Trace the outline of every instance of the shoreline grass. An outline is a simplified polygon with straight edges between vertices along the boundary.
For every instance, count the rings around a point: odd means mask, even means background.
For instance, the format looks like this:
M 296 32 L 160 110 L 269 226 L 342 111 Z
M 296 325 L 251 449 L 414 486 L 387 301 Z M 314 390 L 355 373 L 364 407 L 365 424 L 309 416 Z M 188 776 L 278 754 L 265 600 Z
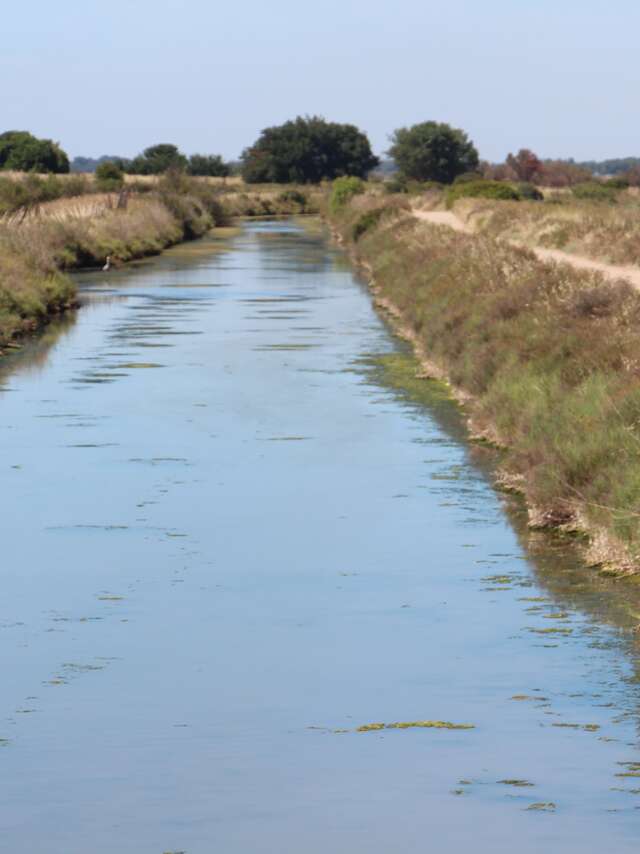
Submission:
M 76 269 L 102 266 L 109 255 L 115 264 L 160 253 L 170 245 L 202 236 L 213 227 L 224 225 L 233 217 L 285 215 L 318 212 L 320 192 L 317 188 L 270 186 L 251 191 L 237 182 L 226 183 L 220 179 L 203 179 L 169 173 L 144 184 L 143 191 L 134 183 L 127 183 L 126 206 L 118 207 L 119 193 L 100 193 L 97 185 L 85 176 L 68 176 L 42 179 L 37 176 L 0 177 L 0 352 L 21 337 L 36 331 L 50 318 L 76 305 L 75 285 L 64 272 Z
M 444 376 L 466 401 L 473 433 L 505 447 L 503 480 L 526 495 L 531 526 L 553 526 L 589 534 L 588 561 L 618 573 L 640 570 L 640 340 L 640 294 L 624 282 L 607 282 L 600 274 L 544 263 L 531 252 L 483 234 L 466 234 L 415 220 L 397 201 L 359 195 L 329 218 L 356 261 L 364 265 L 373 281 L 377 297 L 394 312 L 396 324 L 427 358 L 431 375 Z

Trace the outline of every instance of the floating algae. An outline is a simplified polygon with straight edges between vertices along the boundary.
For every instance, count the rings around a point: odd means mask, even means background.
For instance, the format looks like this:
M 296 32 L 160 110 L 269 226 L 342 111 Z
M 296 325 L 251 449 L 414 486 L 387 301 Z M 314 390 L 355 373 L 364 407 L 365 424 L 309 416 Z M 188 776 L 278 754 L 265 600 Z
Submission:
M 510 699 L 516 701 L 526 701 L 543 702 L 547 702 L 549 698 L 542 696 L 535 696 L 523 694 L 513 695 Z
M 556 809 L 556 804 L 552 802 L 537 802 L 530 805 L 525 809 L 528 811 L 543 811 L 554 812 Z
M 533 787 L 535 784 L 527 780 L 521 779 L 512 779 L 509 778 L 497 781 L 498 784 L 511 786 L 516 787 Z
M 552 726 L 555 727 L 560 728 L 581 729 L 585 731 L 594 732 L 600 730 L 600 725 L 594 724 L 586 724 L 566 723 L 560 722 L 562 723 L 553 723 Z
M 467 730 L 474 729 L 476 725 L 468 724 L 458 724 L 446 721 L 430 720 L 423 721 L 384 723 L 374 723 L 363 725 L 357 728 L 356 732 L 363 732 L 376 731 L 390 729 L 406 729 L 415 728 L 436 729 L 459 730 Z
M 569 635 L 573 633 L 573 630 L 568 628 L 561 628 L 551 627 L 549 628 L 531 628 L 527 629 L 532 633 L 541 634 L 550 634 Z
M 626 769 L 624 772 L 618 772 L 615 776 L 619 778 L 640 778 L 640 762 L 619 762 L 617 764 Z

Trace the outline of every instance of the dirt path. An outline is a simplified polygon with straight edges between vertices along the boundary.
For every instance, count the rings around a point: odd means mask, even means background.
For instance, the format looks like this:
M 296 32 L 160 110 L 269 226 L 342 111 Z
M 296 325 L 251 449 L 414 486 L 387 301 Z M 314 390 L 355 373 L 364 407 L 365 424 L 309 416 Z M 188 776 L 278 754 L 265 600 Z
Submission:
M 541 260 L 568 264 L 578 269 L 598 271 L 611 280 L 625 279 L 640 290 L 640 271 L 638 267 L 615 265 L 597 261 L 588 257 L 577 255 L 559 250 L 534 247 L 526 247 L 532 250 Z M 413 213 L 417 219 L 439 225 L 444 225 L 462 233 L 473 233 L 473 229 L 457 217 L 455 213 L 448 211 L 422 211 L 414 208 Z

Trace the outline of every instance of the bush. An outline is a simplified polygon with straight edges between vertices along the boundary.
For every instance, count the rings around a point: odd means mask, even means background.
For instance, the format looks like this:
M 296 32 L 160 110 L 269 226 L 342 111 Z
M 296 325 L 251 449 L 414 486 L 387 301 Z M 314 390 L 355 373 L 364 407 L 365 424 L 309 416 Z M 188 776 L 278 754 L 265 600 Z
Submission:
M 230 175 L 231 171 L 229 164 L 225 163 L 220 155 L 208 155 L 194 154 L 189 158 L 188 171 L 190 175 L 197 176 L 222 177 L 226 177 Z
M 387 209 L 381 207 L 366 212 L 359 217 L 352 227 L 351 234 L 352 239 L 355 243 L 370 229 L 377 226 Z
M 611 188 L 617 190 L 622 190 L 627 189 L 630 185 L 629 180 L 624 177 L 616 177 L 608 179 L 604 183 L 604 187 Z
M 95 173 L 96 185 L 98 189 L 107 192 L 113 191 L 121 189 L 124 183 L 124 173 L 118 164 L 111 161 L 104 161 L 97 166 Z
M 472 198 L 482 198 L 496 200 L 517 201 L 521 198 L 516 189 L 509 184 L 496 181 L 481 179 L 483 180 L 473 181 L 452 186 L 447 192 L 446 200 L 449 207 L 458 199 L 467 197 Z
M 593 201 L 616 202 L 618 189 L 595 181 L 591 181 L 578 184 L 572 187 L 572 192 L 575 198 L 584 200 Z
M 302 191 L 294 189 L 290 189 L 284 191 L 277 196 L 277 201 L 286 204 L 291 204 L 299 206 L 301 212 L 306 209 L 308 201 L 308 196 Z
M 365 188 L 364 182 L 359 177 L 342 177 L 334 180 L 329 202 L 329 206 L 332 213 L 338 213 L 348 202 L 352 198 L 356 195 L 363 193 Z
M 466 172 L 461 174 L 456 177 L 453 183 L 455 185 L 467 183 L 475 182 L 479 180 L 483 180 L 483 175 L 477 172 Z
M 534 185 L 528 182 L 520 182 L 515 185 L 515 189 L 520 199 L 527 201 L 541 201 L 545 198 L 540 190 Z

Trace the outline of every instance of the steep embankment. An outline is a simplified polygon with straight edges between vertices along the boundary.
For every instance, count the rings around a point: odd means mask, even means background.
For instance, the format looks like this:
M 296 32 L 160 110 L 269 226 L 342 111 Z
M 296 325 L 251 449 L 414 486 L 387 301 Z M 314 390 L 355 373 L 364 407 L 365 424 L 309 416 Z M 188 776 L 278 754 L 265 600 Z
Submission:
M 610 570 L 631 572 L 640 568 L 640 337 L 640 293 L 625 281 L 609 281 L 599 271 L 582 270 L 541 260 L 531 251 L 488 236 L 450 228 L 439 212 L 438 223 L 419 221 L 401 200 L 357 196 L 330 217 L 356 260 L 366 267 L 379 300 L 392 311 L 401 330 L 416 346 L 429 374 L 446 377 L 466 404 L 472 431 L 504 447 L 503 481 L 525 493 L 533 526 L 560 526 L 589 534 L 588 559 Z

